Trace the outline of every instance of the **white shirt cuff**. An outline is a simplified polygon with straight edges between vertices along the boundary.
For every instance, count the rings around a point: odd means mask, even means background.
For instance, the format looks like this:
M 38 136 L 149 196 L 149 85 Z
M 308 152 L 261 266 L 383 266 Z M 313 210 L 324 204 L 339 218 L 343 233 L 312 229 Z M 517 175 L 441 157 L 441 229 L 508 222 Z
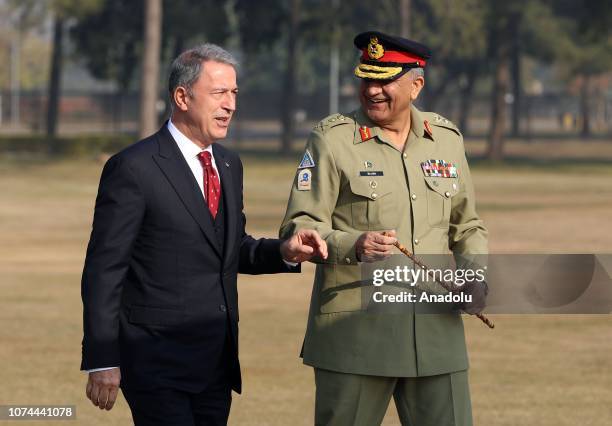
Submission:
M 116 368 L 120 368 L 118 366 L 114 367 L 110 367 L 98 368 L 84 371 L 87 373 L 89 373 L 101 371 L 108 370 Z

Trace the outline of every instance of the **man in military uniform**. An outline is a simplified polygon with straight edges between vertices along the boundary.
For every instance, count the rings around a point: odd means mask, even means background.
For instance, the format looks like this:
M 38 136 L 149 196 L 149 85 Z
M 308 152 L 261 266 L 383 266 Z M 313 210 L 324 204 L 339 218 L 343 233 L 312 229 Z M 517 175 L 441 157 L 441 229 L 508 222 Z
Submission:
M 363 307 L 360 263 L 386 259 L 393 251 L 396 238 L 418 255 L 452 253 L 456 256 L 487 253 L 487 231 L 476 212 L 473 186 L 464 150 L 462 135 L 454 124 L 439 115 L 420 111 L 412 105 L 424 85 L 423 69 L 430 57 L 430 49 L 416 42 L 375 32 L 358 34 L 353 43 L 363 53 L 354 74 L 361 79 L 360 98 L 361 108 L 347 115 L 335 114 L 321 121 L 311 133 L 294 182 L 280 235 L 286 237 L 303 228 L 317 229 L 327 243 L 330 255 L 317 265 L 309 317 L 302 355 L 306 364 L 314 367 L 316 387 L 315 421 L 317 425 L 379 425 L 393 395 L 403 425 L 421 426 L 472 425 L 472 418 L 467 374 L 468 364 L 462 319 L 459 311 L 417 316 L 412 310 L 398 314 L 366 312 Z M 465 312 L 478 313 L 484 308 L 485 283 L 474 283 L 469 290 L 475 297 L 461 307 Z

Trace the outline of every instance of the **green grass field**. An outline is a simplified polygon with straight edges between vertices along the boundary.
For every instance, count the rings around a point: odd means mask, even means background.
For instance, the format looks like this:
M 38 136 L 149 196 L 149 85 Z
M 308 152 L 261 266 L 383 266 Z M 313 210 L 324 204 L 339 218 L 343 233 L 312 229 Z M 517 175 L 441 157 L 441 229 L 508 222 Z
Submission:
M 102 412 L 90 404 L 84 394 L 86 374 L 79 372 L 81 329 L 80 275 L 91 223 L 94 200 L 102 163 L 95 161 L 49 162 L 0 161 L 0 404 L 77 404 L 77 425 L 130 424 L 129 409 L 122 398 L 111 412 Z M 474 318 L 464 318 L 471 360 L 470 376 L 475 424 L 481 426 L 539 426 L 612 425 L 612 329 L 609 316 L 495 316 L 496 330 L 490 331 Z M 534 166 L 528 164 L 501 167 L 480 165 L 473 170 L 480 211 L 491 232 L 491 252 L 599 252 L 612 253 L 612 165 Z M 235 396 L 230 421 L 231 425 L 312 425 L 315 387 L 311 368 L 302 365 L 298 355 L 304 331 L 314 268 L 308 264 L 301 275 L 244 276 L 240 279 L 241 357 L 244 375 L 244 395 Z M 249 231 L 256 236 L 275 236 L 283 214 L 297 159 L 291 161 L 246 157 L 245 200 Z M 384 424 L 399 425 L 393 403 Z

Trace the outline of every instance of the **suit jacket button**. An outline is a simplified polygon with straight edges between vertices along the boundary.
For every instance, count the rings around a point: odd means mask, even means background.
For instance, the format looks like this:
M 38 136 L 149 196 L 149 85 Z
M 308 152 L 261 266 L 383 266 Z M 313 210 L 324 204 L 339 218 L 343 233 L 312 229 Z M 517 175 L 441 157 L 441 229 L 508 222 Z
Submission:
M 219 309 L 222 312 L 226 312 L 226 310 L 227 310 L 225 305 L 221 305 L 220 304 Z

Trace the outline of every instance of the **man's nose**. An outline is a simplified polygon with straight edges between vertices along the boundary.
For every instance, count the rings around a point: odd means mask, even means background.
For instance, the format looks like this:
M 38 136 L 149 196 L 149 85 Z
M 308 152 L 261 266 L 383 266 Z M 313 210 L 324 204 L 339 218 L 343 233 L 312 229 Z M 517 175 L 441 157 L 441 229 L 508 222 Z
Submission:
M 224 96 L 221 106 L 225 111 L 231 112 L 235 111 L 236 107 L 236 94 L 231 92 Z
M 363 87 L 364 93 L 370 96 L 376 95 L 381 93 L 382 89 L 382 85 L 380 82 L 374 81 L 364 81 L 363 83 Z

